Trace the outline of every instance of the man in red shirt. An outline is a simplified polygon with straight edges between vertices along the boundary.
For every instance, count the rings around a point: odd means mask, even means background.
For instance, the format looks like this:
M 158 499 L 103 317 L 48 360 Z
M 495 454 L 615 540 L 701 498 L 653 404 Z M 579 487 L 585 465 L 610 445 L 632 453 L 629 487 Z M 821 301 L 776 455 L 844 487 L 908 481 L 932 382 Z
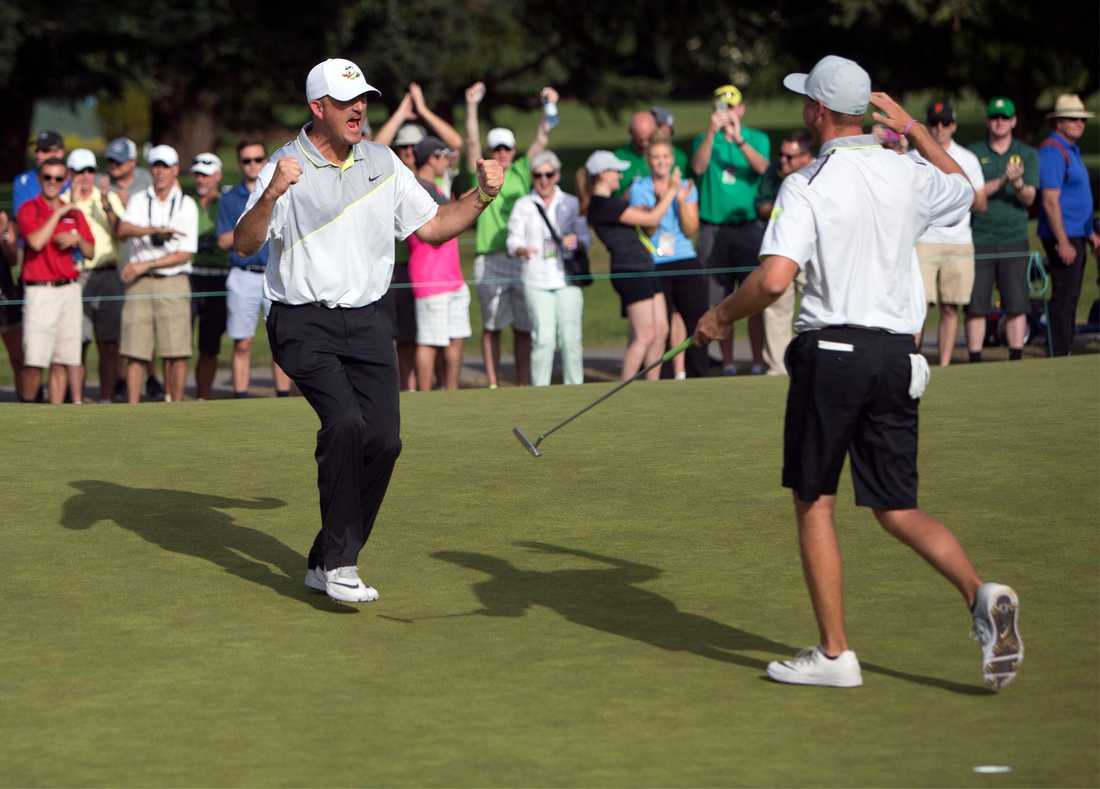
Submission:
M 26 289 L 23 319 L 24 327 L 23 346 L 25 359 L 19 387 L 21 401 L 33 401 L 42 384 L 43 372 L 48 366 L 50 370 L 48 390 L 50 403 L 63 403 L 67 383 L 74 403 L 80 403 L 83 386 L 81 360 L 82 325 L 83 316 L 77 264 L 94 255 L 94 239 L 84 216 L 76 206 L 60 202 L 60 194 L 68 175 L 66 163 L 59 158 L 51 158 L 40 164 L 37 174 L 42 193 L 24 204 L 18 211 L 17 220 L 19 231 L 24 239 L 25 257 L 22 275 Z

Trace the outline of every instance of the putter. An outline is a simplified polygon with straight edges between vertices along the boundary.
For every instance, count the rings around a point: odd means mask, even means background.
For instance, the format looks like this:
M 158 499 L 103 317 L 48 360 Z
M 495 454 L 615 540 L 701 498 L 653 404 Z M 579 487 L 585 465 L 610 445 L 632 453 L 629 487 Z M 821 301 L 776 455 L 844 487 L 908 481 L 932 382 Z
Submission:
M 694 341 L 694 337 L 689 337 L 680 344 L 666 352 L 661 358 L 643 369 L 629 379 L 623 382 L 584 408 L 569 417 L 540 436 L 533 443 L 518 426 L 513 429 L 514 434 L 524 448 L 535 457 L 541 457 L 543 453 L 537 448 L 545 438 L 604 400 L 611 396 L 659 365 L 668 361 L 691 346 Z

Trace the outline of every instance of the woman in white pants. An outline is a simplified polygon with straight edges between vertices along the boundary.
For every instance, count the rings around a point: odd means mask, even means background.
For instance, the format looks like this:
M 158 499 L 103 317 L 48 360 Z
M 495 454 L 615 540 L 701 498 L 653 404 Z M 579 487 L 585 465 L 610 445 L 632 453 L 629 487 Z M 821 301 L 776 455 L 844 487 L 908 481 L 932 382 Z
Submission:
M 566 282 L 564 257 L 587 248 L 591 242 L 587 222 L 580 216 L 578 199 L 560 190 L 561 162 L 552 151 L 542 151 L 531 157 L 533 191 L 517 201 L 509 218 L 507 246 L 510 256 L 523 259 L 523 280 L 526 300 L 532 320 L 531 379 L 534 386 L 550 385 L 556 344 L 561 349 L 564 384 L 583 384 L 583 357 L 582 338 L 583 288 Z

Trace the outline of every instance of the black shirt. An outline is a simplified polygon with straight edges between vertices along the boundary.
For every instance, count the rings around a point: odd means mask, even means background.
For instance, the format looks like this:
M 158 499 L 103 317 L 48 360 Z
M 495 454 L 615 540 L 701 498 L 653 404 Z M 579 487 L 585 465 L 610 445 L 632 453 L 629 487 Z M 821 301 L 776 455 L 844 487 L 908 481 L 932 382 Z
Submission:
M 651 271 L 655 269 L 651 255 L 643 244 L 635 227 L 622 224 L 619 219 L 623 212 L 629 207 L 628 203 L 620 199 L 593 195 L 589 207 L 587 217 L 591 227 L 609 251 L 611 256 L 610 266 L 611 272 L 638 271 Z

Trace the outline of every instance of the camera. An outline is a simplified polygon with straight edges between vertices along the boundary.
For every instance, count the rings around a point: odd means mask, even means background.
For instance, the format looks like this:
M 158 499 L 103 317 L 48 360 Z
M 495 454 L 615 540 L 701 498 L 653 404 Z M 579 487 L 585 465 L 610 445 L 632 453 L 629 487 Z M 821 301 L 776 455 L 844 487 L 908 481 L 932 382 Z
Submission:
M 150 235 L 150 241 L 153 246 L 159 248 L 165 246 L 166 239 L 164 235 L 159 233 L 155 233 Z
M 211 235 L 206 235 L 199 237 L 197 244 L 197 252 L 200 253 L 207 254 L 214 253 L 217 249 L 215 236 Z

